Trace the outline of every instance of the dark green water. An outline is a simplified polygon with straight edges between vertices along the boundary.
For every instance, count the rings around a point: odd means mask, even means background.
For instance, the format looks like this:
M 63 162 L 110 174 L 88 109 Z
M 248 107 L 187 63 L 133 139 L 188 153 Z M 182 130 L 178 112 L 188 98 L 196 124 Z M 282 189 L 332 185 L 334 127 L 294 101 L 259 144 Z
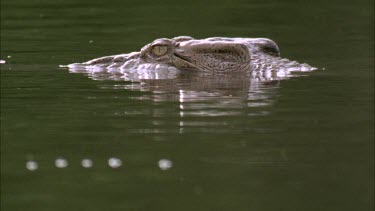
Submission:
M 1 0 L 1 59 L 7 62 L 1 66 L 1 210 L 253 210 L 373 210 L 374 182 L 374 29 L 373 1 L 287 1 L 253 0 L 164 2 L 67 0 L 47 1 Z M 180 35 L 188 35 L 198 38 L 217 36 L 238 37 L 268 37 L 278 42 L 282 56 L 325 69 L 300 77 L 269 84 L 259 84 L 255 89 L 242 81 L 214 81 L 200 82 L 182 81 L 178 89 L 174 84 L 165 86 L 106 80 L 94 80 L 84 74 L 73 74 L 57 65 L 83 61 L 102 56 L 137 51 L 146 44 L 159 37 L 173 37 Z M 122 166 L 116 169 L 109 168 L 106 161 L 111 157 L 122 159 Z M 54 166 L 55 158 L 64 157 L 69 163 L 68 167 L 59 169 Z M 160 159 L 169 159 L 174 164 L 167 170 L 161 170 L 158 165 Z M 84 158 L 91 158 L 95 165 L 88 169 L 81 167 L 79 162 Z M 28 160 L 37 161 L 39 169 L 28 171 L 25 166 Z

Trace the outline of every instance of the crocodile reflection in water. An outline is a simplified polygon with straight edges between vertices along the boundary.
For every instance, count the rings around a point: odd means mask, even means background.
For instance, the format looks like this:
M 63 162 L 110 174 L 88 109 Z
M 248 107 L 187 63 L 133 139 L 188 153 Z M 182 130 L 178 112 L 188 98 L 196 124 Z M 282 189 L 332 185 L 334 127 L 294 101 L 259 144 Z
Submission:
M 204 100 L 216 101 L 217 108 L 228 108 L 228 105 L 246 107 L 263 106 L 271 103 L 274 95 L 272 90 L 278 87 L 278 81 L 292 77 L 294 72 L 307 72 L 316 70 L 316 68 L 280 57 L 279 47 L 272 41 L 264 38 L 226 38 L 218 37 L 199 40 L 184 36 L 168 39 L 158 39 L 142 48 L 140 52 L 102 57 L 82 63 L 75 63 L 67 66 L 70 72 L 88 74 L 90 78 L 97 80 L 108 80 L 142 82 L 115 86 L 111 88 L 121 88 L 145 91 L 153 91 L 154 95 L 148 95 L 155 101 L 178 101 L 182 104 Z M 174 92 L 176 94 L 162 94 Z M 211 115 L 217 115 L 213 111 Z

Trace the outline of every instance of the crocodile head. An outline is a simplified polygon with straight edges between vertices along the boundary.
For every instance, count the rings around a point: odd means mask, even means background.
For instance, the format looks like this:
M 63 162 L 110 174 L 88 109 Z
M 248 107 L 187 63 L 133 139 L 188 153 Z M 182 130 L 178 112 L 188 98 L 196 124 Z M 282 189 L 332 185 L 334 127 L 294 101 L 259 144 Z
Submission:
M 179 37 L 171 39 L 158 39 L 142 48 L 140 55 L 140 58 L 147 63 L 157 63 L 166 64 L 180 69 L 184 69 L 216 72 L 221 71 L 241 71 L 249 68 L 251 58 L 250 55 L 250 50 L 245 44 L 238 42 L 219 40 L 212 41 L 204 40 L 195 40 L 189 37 Z
M 280 52 L 276 43 L 271 40 L 264 38 L 230 38 L 216 37 L 204 39 L 196 39 L 186 36 L 181 36 L 170 39 L 164 38 L 158 39 L 145 46 L 138 52 L 102 57 L 82 63 L 76 63 L 67 66 L 71 69 L 84 69 L 90 71 L 98 71 L 123 74 L 131 72 L 147 71 L 150 73 L 159 73 L 183 70 L 191 70 L 215 73 L 220 72 L 235 72 L 244 71 L 252 74 L 256 76 L 260 74 L 265 75 L 268 73 L 278 73 L 287 74 L 292 71 L 310 71 L 316 69 L 308 65 L 280 58 Z

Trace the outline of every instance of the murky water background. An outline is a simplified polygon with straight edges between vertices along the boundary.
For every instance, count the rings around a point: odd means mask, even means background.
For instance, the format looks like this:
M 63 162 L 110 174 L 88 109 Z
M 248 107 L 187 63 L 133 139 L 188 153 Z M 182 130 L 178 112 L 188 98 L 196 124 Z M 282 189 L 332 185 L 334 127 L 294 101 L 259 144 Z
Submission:
M 101 2 L 84 0 L 45 1 L 1 0 L 1 59 L 7 63 L 1 66 L 1 210 L 369 210 L 373 209 L 374 143 L 373 85 L 374 77 L 373 2 L 367 1 L 239 1 L 194 1 L 178 2 L 105 1 Z M 137 51 L 146 44 L 159 37 L 173 37 L 180 35 L 188 35 L 198 38 L 217 36 L 240 37 L 267 37 L 277 41 L 283 57 L 307 63 L 324 69 L 299 77 L 267 83 L 254 83 L 239 77 L 180 80 L 176 83 L 161 80 L 145 83 L 135 83 L 71 73 L 57 65 L 83 61 L 102 56 Z

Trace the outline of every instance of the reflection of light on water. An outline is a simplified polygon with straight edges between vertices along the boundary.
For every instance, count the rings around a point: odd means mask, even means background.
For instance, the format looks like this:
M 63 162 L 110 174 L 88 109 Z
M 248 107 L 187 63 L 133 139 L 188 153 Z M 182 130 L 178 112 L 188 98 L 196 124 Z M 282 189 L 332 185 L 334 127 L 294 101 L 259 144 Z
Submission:
M 121 167 L 122 163 L 122 162 L 119 158 L 115 158 L 113 157 L 109 159 L 108 160 L 108 165 L 112 168 L 117 168 Z
M 81 163 L 82 167 L 87 168 L 91 168 L 93 165 L 93 161 L 90 159 L 84 158 L 86 159 L 82 159 Z
M 32 160 L 28 161 L 26 163 L 26 168 L 31 171 L 34 171 L 38 169 L 38 163 L 36 161 Z
M 66 159 L 62 158 L 59 158 L 55 160 L 55 166 L 58 168 L 66 168 L 68 165 L 68 161 Z
M 182 103 L 184 102 L 184 91 L 183 90 L 179 90 L 179 102 Z
M 266 111 L 259 111 L 252 113 L 248 113 L 248 116 L 265 116 L 270 114 L 270 112 Z
M 166 170 L 170 169 L 173 165 L 172 161 L 171 161 L 167 159 L 162 159 L 158 161 L 158 165 L 161 170 Z

